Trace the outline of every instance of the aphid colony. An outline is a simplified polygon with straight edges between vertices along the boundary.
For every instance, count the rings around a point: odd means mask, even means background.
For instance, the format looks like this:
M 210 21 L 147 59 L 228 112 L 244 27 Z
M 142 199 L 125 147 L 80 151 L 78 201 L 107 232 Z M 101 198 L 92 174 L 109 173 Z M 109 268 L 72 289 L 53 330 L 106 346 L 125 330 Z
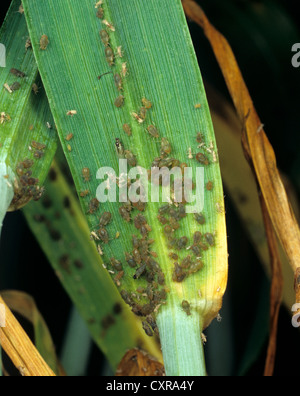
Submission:
M 31 168 L 33 167 L 34 161 L 30 159 L 26 159 L 23 161 L 18 163 L 16 169 L 16 173 L 19 179 L 15 184 L 15 193 L 12 205 L 16 205 L 19 203 L 24 202 L 24 203 L 32 199 L 36 201 L 40 199 L 43 195 L 44 189 L 38 185 L 39 183 L 39 179 L 33 177 Z

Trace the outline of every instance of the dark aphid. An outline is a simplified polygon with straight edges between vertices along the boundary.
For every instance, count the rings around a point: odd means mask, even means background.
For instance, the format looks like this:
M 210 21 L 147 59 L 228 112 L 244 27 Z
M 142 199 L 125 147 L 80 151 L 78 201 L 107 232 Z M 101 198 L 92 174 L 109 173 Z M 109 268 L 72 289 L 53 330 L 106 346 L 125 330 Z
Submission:
M 114 64 L 114 54 L 113 50 L 109 47 L 106 47 L 105 52 L 106 59 L 109 65 L 109 66 L 113 66 Z
M 119 212 L 121 216 L 125 221 L 129 223 L 131 220 L 131 216 L 126 207 L 123 206 L 119 208 Z
M 106 226 L 111 222 L 112 216 L 110 212 L 104 212 L 100 218 L 99 224 L 101 225 L 99 226 Z
M 30 177 L 28 178 L 28 182 L 27 182 L 29 186 L 33 186 L 39 184 L 39 179 L 34 178 Z
M 126 261 L 131 268 L 135 268 L 137 265 L 137 264 L 134 259 L 133 256 L 132 257 L 129 253 L 125 253 L 125 257 Z
M 82 171 L 82 176 L 85 182 L 89 182 L 90 180 L 90 172 L 89 168 L 83 168 Z
M 10 87 L 11 91 L 14 91 L 12 92 L 19 90 L 21 88 L 21 84 L 18 82 L 14 82 Z
M 209 161 L 207 157 L 202 153 L 198 153 L 196 156 L 196 160 L 200 163 L 204 165 L 209 165 Z
M 152 125 L 150 125 L 147 129 L 150 135 L 155 138 L 159 138 L 159 133 L 157 129 L 157 128 Z
M 184 300 L 182 302 L 182 307 L 184 311 L 185 311 L 188 316 L 192 315 L 191 314 L 190 309 L 190 305 L 188 301 Z
M 190 265 L 189 273 L 192 274 L 196 273 L 202 270 L 204 266 L 204 263 L 200 260 L 195 261 L 197 262 L 192 263 L 191 267 Z
M 140 112 L 140 118 L 143 120 L 145 120 L 147 115 L 147 109 L 145 107 L 141 107 Z
M 178 255 L 174 253 L 170 253 L 169 256 L 171 259 L 177 261 L 179 259 Z
M 144 97 L 142 98 L 142 102 L 143 106 L 147 109 L 151 109 L 152 108 L 152 104 L 149 100 Z
M 204 251 L 207 251 L 209 248 L 205 243 L 201 242 L 199 244 L 200 248 Z
M 183 259 L 181 263 L 181 267 L 187 269 L 190 267 L 192 263 L 192 259 L 190 255 L 187 256 L 187 257 Z
M 212 181 L 210 181 L 206 184 L 206 188 L 208 191 L 212 191 L 214 187 L 214 185 Z
M 11 74 L 15 75 L 15 76 L 20 78 L 24 78 L 26 75 L 25 73 L 14 68 L 13 67 L 10 71 Z
M 121 108 L 124 104 L 124 98 L 125 100 L 124 96 L 120 95 L 115 101 L 114 104 L 117 108 Z
M 97 18 L 102 19 L 103 19 L 104 15 L 104 11 L 102 7 L 100 6 L 99 6 L 96 13 Z
M 46 50 L 49 44 L 49 39 L 47 35 L 43 35 L 40 40 L 40 49 L 42 50 Z
M 168 236 L 172 235 L 173 231 L 173 228 L 171 226 L 167 225 L 164 227 L 164 233 Z
M 200 257 L 201 255 L 201 249 L 199 245 L 193 245 L 191 248 L 196 257 Z
M 135 156 L 131 151 L 127 150 L 125 150 L 124 155 L 125 153 L 125 158 L 128 162 L 129 166 L 134 167 L 137 165 L 137 161 Z
M 170 143 L 166 138 L 162 138 L 161 147 L 161 154 L 164 155 L 168 155 L 172 152 L 172 148 Z
M 202 240 L 202 236 L 201 232 L 197 231 L 197 233 L 196 231 L 193 238 L 194 240 L 194 244 L 198 245 L 201 241 Z
M 139 248 L 140 244 L 140 240 L 134 235 L 132 237 L 132 242 L 133 246 L 135 249 Z
M 160 267 L 159 265 L 154 259 L 150 258 L 147 261 L 148 268 L 154 272 L 156 272 L 160 271 Z
M 71 266 L 70 259 L 68 255 L 64 255 L 60 257 L 59 262 L 59 266 L 65 271 L 69 274 L 71 274 Z
M 170 226 L 171 226 L 173 230 L 178 230 L 180 228 L 180 224 L 175 220 L 177 219 L 171 218 L 170 219 Z
M 135 227 L 139 230 L 146 224 L 147 224 L 147 221 L 145 217 L 140 214 L 135 217 L 134 222 Z
M 84 268 L 84 264 L 79 260 L 75 260 L 74 262 L 74 266 L 78 269 L 82 269 Z
M 139 201 L 135 203 L 133 203 L 133 207 L 137 210 L 141 212 L 144 212 L 146 209 L 147 203 L 145 202 Z
M 139 267 L 133 277 L 133 279 L 138 279 L 143 275 L 146 270 L 146 264 L 143 264 L 143 265 Z
M 19 163 L 16 168 L 16 171 L 19 176 L 22 176 L 24 173 L 24 167 L 22 163 Z
M 31 144 L 32 147 L 36 149 L 41 151 L 45 149 L 46 147 L 46 145 L 35 141 L 32 141 Z
M 152 337 L 153 335 L 153 331 L 150 325 L 148 325 L 150 324 L 146 322 L 142 322 L 142 326 L 147 336 Z
M 141 264 L 142 260 L 141 255 L 138 249 L 137 248 L 133 250 L 133 253 L 132 251 L 134 261 L 139 265 Z
M 25 159 L 25 160 L 21 162 L 22 166 L 26 169 L 30 169 L 34 164 L 34 161 L 29 159 Z
M 164 285 L 165 283 L 165 277 L 164 273 L 160 271 L 160 273 L 159 271 L 157 277 L 157 281 L 160 285 Z
M 171 209 L 170 205 L 165 205 L 159 208 L 159 214 L 162 215 L 168 214 L 170 211 L 170 207 Z
M 186 277 L 187 274 L 184 272 L 182 267 L 177 263 L 176 262 L 174 266 L 175 266 L 172 278 L 174 282 L 183 282 L 183 281 Z
M 99 202 L 97 198 L 95 198 L 91 200 L 89 204 L 89 209 L 88 213 L 91 214 L 95 213 L 99 208 Z
M 151 302 L 150 304 L 145 304 L 144 307 L 143 305 L 141 310 L 142 316 L 147 316 L 151 314 L 154 310 L 154 306 Z
M 108 330 L 109 328 L 115 324 L 115 320 L 113 316 L 109 314 L 108 315 L 104 317 L 101 321 L 101 325 L 104 330 Z
M 158 334 L 159 336 L 158 328 L 155 320 L 153 316 L 152 315 L 148 315 L 146 318 L 146 320 L 151 327 L 157 336 Z
M 122 79 L 120 75 L 121 74 L 116 73 L 114 76 L 114 80 L 116 87 L 119 91 L 123 90 L 122 83 Z
M 100 228 L 97 232 L 97 233 L 99 237 L 103 243 L 108 244 L 109 242 L 109 236 L 107 230 L 104 228 Z
M 132 306 L 133 302 L 131 297 L 129 293 L 125 290 L 122 290 L 121 293 L 120 292 L 122 298 L 127 304 Z
M 215 239 L 214 235 L 210 233 L 206 233 L 205 235 L 205 239 L 207 243 L 211 246 L 214 246 L 215 244 Z
M 129 137 L 132 136 L 132 132 L 131 128 L 129 124 L 125 123 L 123 126 L 123 129 L 124 131 Z
M 181 250 L 186 248 L 188 244 L 188 239 L 185 235 L 184 237 L 182 237 L 178 240 L 177 245 L 178 249 L 180 249 Z
M 115 258 L 111 258 L 110 261 L 112 266 L 115 270 L 119 272 L 122 271 L 123 271 L 123 267 L 120 261 L 116 260 Z
M 168 222 L 167 218 L 163 216 L 159 215 L 157 217 L 160 223 L 164 225 L 166 225 Z
M 104 29 L 99 32 L 102 43 L 107 47 L 109 46 L 109 43 L 110 39 L 108 33 Z
M 147 289 L 146 287 L 146 292 L 147 296 L 151 302 L 153 300 L 154 296 L 153 288 L 151 284 L 148 284 Z
M 123 144 L 119 138 L 116 138 L 115 143 L 116 150 L 119 157 L 124 157 L 125 153 L 124 145 Z
M 80 197 L 84 198 L 90 194 L 90 191 L 89 190 L 85 190 L 80 192 Z
M 195 216 L 195 220 L 201 225 L 204 225 L 206 222 L 206 220 L 203 214 L 197 214 L 196 212 Z
M 44 155 L 45 153 L 44 152 L 40 150 L 36 150 L 34 154 L 34 157 L 37 159 L 41 159 Z
M 199 144 L 203 143 L 203 136 L 201 132 L 200 131 L 197 135 L 196 140 Z

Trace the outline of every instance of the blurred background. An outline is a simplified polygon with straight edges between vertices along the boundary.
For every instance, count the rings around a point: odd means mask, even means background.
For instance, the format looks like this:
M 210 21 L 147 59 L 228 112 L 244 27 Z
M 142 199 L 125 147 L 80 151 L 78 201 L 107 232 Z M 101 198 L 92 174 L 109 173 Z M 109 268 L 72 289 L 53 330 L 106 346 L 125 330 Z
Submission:
M 259 376 L 263 374 L 269 335 L 269 299 L 270 283 L 255 235 L 262 231 L 251 229 L 251 220 L 257 213 L 252 212 L 246 213 L 247 207 L 242 205 L 247 201 L 249 192 L 246 177 L 238 180 L 234 169 L 239 167 L 239 158 L 231 158 L 236 149 L 241 151 L 238 133 L 241 129 L 230 110 L 231 101 L 221 73 L 209 44 L 198 25 L 188 22 L 213 113 L 220 153 L 225 188 L 229 251 L 229 283 L 222 313 L 222 323 L 215 321 L 206 333 L 208 341 L 205 348 L 209 375 L 230 376 L 244 375 Z M 292 45 L 300 41 L 300 20 L 296 0 L 275 1 L 263 0 L 198 0 L 212 23 L 225 35 L 233 49 L 258 113 L 276 153 L 279 168 L 283 173 L 297 213 L 300 188 L 300 137 L 299 114 L 300 70 L 292 67 Z M 65 342 L 72 311 L 72 304 L 61 285 L 31 232 L 21 212 L 7 214 L 0 244 L 0 290 L 14 289 L 26 292 L 32 296 L 47 323 L 59 355 L 67 363 L 68 357 L 64 355 Z M 292 278 L 288 278 L 290 283 L 286 285 L 287 293 L 279 318 L 278 347 L 275 371 L 276 376 L 297 376 L 299 371 L 300 337 L 299 331 L 292 327 L 290 309 L 293 296 Z M 77 371 L 76 375 L 106 375 L 111 373 L 101 352 L 87 338 L 86 345 L 86 359 Z M 234 149 L 222 142 L 229 139 L 224 132 L 226 125 L 229 130 L 236 129 Z M 10 3 L 1 2 L 1 24 Z M 30 334 L 32 329 L 22 318 L 22 324 Z M 83 325 L 81 332 L 86 333 Z M 264 239 L 263 233 L 259 238 Z

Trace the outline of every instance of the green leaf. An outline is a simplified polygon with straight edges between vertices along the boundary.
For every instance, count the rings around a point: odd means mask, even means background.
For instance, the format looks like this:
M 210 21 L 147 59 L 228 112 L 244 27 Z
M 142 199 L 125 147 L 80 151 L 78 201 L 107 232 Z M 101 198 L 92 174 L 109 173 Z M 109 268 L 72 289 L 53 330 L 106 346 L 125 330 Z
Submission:
M 216 144 L 208 106 L 201 76 L 180 1 L 128 0 L 109 0 L 98 3 L 99 10 L 92 0 L 42 1 L 24 0 L 23 4 L 35 55 L 64 151 L 79 193 L 87 189 L 91 194 L 80 200 L 87 217 L 90 229 L 98 232 L 106 266 L 116 277 L 120 277 L 120 291 L 136 313 L 144 316 L 151 312 L 157 317 L 167 375 L 205 374 L 200 333 L 219 312 L 227 281 L 227 251 L 223 194 Z M 135 207 L 120 217 L 121 203 L 105 203 L 98 208 L 95 198 L 100 181 L 95 178 L 100 167 L 112 167 L 118 175 L 118 156 L 116 152 L 116 139 L 121 139 L 126 149 L 135 155 L 138 165 L 149 170 L 155 158 L 160 156 L 162 137 L 166 138 L 172 146 L 172 167 L 176 160 L 192 168 L 195 182 L 196 169 L 201 165 L 194 157 L 200 151 L 205 174 L 204 185 L 211 181 L 209 189 L 205 190 L 204 225 L 199 225 L 191 213 L 179 221 L 179 229 L 175 232 L 177 224 L 172 223 L 172 216 L 179 217 L 178 208 L 172 204 L 171 216 L 167 214 L 167 221 L 173 228 L 168 236 L 158 218 L 161 203 L 149 202 L 143 214 L 150 228 L 143 230 L 143 239 L 133 223 L 139 212 Z M 189 271 L 175 266 L 169 255 L 175 249 L 173 243 L 183 248 L 177 251 L 179 263 L 190 254 L 194 265 L 200 253 L 204 265 L 203 269 L 179 282 Z M 205 250 L 194 254 L 190 248 L 196 231 L 202 232 Z M 112 213 L 112 222 L 103 230 L 99 230 L 99 217 L 105 212 Z M 130 267 L 125 260 L 125 252 L 133 253 L 142 271 Z M 189 301 L 192 316 L 183 315 L 182 301 Z M 107 41 L 102 34 L 102 43 L 98 32 L 104 28 L 109 36 L 109 46 L 103 47 Z M 151 101 L 144 121 L 143 97 Z M 139 236 L 139 253 L 134 250 L 132 235 Z M 132 136 L 127 136 L 122 127 L 125 123 L 131 126 Z M 190 359 L 184 359 L 181 353 L 185 350 L 191 351 Z M 201 181 L 197 180 L 200 190 L 196 195 L 200 199 L 203 192 Z M 39 44 L 43 36 L 48 38 L 47 45 Z M 151 240 L 155 242 L 147 249 L 142 247 Z M 159 139 L 149 135 L 148 128 L 155 135 L 159 134 Z M 111 262 L 112 258 L 122 262 L 122 269 L 117 262 Z M 203 137 L 197 142 L 196 137 L 199 132 Z M 130 224 L 121 217 L 131 217 Z M 124 155 L 119 144 L 119 157 Z M 148 270 L 139 277 L 146 265 Z M 154 256 L 159 268 L 151 260 Z M 109 181 L 112 192 L 115 185 Z M 147 293 L 138 294 L 144 288 Z M 167 302 L 163 295 L 168 292 Z M 67 136 L 73 136 L 69 142 Z

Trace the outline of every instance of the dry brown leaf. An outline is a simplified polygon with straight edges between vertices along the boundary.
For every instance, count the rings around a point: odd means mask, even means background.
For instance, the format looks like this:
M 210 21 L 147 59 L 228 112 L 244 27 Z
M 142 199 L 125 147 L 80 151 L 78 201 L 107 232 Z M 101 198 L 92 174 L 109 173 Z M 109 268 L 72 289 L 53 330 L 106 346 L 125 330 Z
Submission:
M 149 355 L 145 352 L 141 350 L 137 349 L 131 349 L 126 353 L 118 367 L 116 372 L 116 376 L 165 376 L 164 366 Z
M 5 311 L 5 327 L 0 328 L 0 343 L 2 347 L 22 376 L 31 376 L 35 377 L 42 376 L 55 376 L 55 375 L 42 358 L 21 326 L 5 303 L 0 295 L 0 303 Z
M 201 8 L 193 0 L 181 0 L 187 16 L 202 27 L 213 49 L 215 55 L 220 66 L 241 122 L 244 128 L 243 129 L 244 134 L 243 138 L 244 148 L 249 160 L 251 161 L 274 228 L 279 239 L 289 259 L 289 261 L 294 271 L 300 266 L 300 231 L 297 223 L 278 170 L 274 151 L 264 131 L 262 123 L 258 116 L 232 50 L 225 37 L 212 26 Z

